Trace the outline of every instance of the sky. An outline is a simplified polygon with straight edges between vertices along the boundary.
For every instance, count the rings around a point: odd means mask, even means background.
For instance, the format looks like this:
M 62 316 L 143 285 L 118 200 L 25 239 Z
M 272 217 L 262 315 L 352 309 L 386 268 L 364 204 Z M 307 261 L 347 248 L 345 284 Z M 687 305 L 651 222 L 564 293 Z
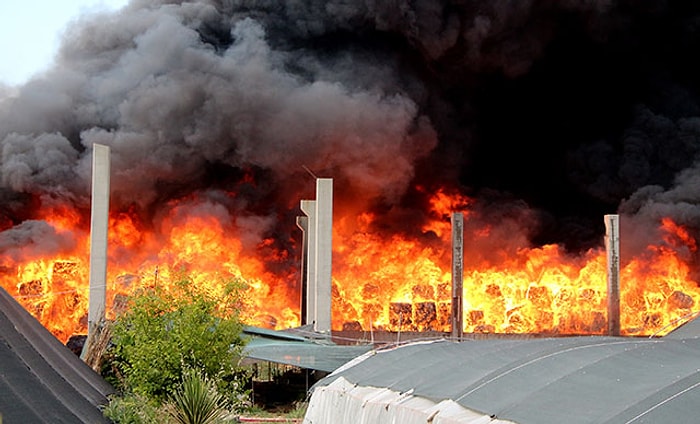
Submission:
M 25 82 L 33 75 L 40 72 L 48 67 L 59 45 L 60 35 L 65 29 L 68 22 L 86 12 L 101 10 L 118 9 L 127 4 L 128 0 L 36 0 L 32 1 L 0 1 L 0 82 L 9 85 L 19 85 Z

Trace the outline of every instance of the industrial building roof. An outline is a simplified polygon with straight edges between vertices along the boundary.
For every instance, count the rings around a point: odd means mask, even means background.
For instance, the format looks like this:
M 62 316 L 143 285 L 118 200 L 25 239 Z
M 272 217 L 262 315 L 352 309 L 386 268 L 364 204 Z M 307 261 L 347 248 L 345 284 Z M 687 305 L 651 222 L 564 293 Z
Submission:
M 242 355 L 248 358 L 295 366 L 302 368 L 327 372 L 331 372 L 355 358 L 373 349 L 373 345 L 338 345 L 326 338 L 310 337 L 313 333 L 307 332 L 305 336 L 287 331 L 277 331 L 245 326 L 244 334 L 250 336 Z
M 402 423 L 423 422 L 444 423 L 511 422 L 523 424 L 570 423 L 696 423 L 700 413 L 700 322 L 692 322 L 663 338 L 640 338 L 589 336 L 553 338 L 507 339 L 503 338 L 475 340 L 458 343 L 449 341 L 413 344 L 375 352 L 352 366 L 344 367 L 315 384 L 307 415 L 307 423 L 356 423 L 389 422 L 402 413 Z M 456 403 L 460 413 L 454 413 Z
M 107 396 L 113 392 L 112 387 L 49 332 L 0 286 L 0 420 L 3 424 L 24 423 L 97 423 L 107 422 L 99 407 L 107 403 Z

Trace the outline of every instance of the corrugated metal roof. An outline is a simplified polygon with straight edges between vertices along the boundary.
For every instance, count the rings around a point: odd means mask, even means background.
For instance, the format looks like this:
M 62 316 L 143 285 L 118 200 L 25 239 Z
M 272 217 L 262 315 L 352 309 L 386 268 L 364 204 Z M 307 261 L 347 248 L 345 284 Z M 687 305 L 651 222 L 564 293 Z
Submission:
M 107 403 L 107 396 L 114 391 L 111 386 L 59 341 L 0 286 L 0 415 L 3 423 L 96 423 L 107 422 L 99 407 Z
M 244 349 L 243 356 L 248 358 L 295 366 L 302 368 L 330 372 L 334 371 L 342 365 L 372 349 L 373 345 L 338 345 L 325 338 L 317 339 L 294 334 L 287 331 L 279 331 L 250 327 L 244 327 L 244 334 L 251 336 Z

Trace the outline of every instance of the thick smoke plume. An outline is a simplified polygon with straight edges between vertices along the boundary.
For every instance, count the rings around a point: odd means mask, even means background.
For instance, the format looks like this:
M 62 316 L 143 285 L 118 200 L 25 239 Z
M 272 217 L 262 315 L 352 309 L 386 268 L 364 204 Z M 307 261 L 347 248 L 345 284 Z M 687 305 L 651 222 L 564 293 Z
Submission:
M 443 186 L 472 196 L 484 222 L 528 225 L 523 232 L 532 244 L 558 242 L 575 252 L 601 243 L 603 214 L 620 212 L 642 226 L 668 216 L 700 235 L 700 121 L 698 52 L 700 7 L 692 2 L 580 1 L 363 1 L 135 0 L 118 12 L 87 15 L 69 24 L 52 68 L 20 87 L 0 87 L 0 249 L 5 255 L 47 233 L 45 226 L 36 225 L 37 209 L 66 201 L 87 212 L 92 143 L 109 145 L 112 153 L 112 209 L 138 212 L 145 224 L 154 226 L 168 201 L 197 194 L 206 200 L 199 205 L 235 222 L 253 245 L 265 236 L 294 233 L 293 219 L 299 200 L 314 195 L 310 172 L 335 179 L 338 207 L 386 212 L 385 216 L 406 218 L 404 224 L 388 223 L 382 228 L 409 232 L 420 219 L 427 193 Z M 53 232 L 48 237 L 57 250 L 66 242 Z

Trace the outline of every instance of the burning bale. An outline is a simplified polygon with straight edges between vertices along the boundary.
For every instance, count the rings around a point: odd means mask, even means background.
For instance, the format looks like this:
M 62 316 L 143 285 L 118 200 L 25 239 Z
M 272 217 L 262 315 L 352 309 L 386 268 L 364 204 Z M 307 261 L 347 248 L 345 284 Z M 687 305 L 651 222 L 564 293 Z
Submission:
M 555 326 L 555 315 L 552 311 L 546 310 L 538 310 L 533 313 L 533 318 L 537 324 L 536 325 L 544 331 L 548 331 L 548 329 L 553 329 Z
M 375 326 L 375 322 L 381 318 L 384 314 L 384 310 L 383 306 L 378 303 L 367 302 L 363 307 L 363 316 L 367 323 L 367 330 Z
M 474 326 L 474 327 L 478 326 L 482 324 L 484 320 L 484 312 L 480 310 L 470 310 L 467 315 L 467 322 L 470 326 Z
M 605 314 L 598 311 L 590 311 L 589 313 L 585 314 L 577 319 L 565 319 L 564 322 L 559 331 L 562 334 L 603 334 L 607 326 L 607 320 Z
M 467 328 L 469 328 L 471 333 L 495 333 L 496 331 L 495 326 L 488 324 L 484 311 L 480 310 L 468 310 L 466 316 L 465 323 Z
M 412 287 L 412 294 L 414 299 L 424 299 L 426 300 L 435 298 L 435 286 L 430 284 L 417 284 Z
M 43 284 L 40 280 L 34 280 L 30 281 L 23 282 L 18 285 L 18 292 L 20 297 L 37 297 L 42 295 L 44 291 Z
M 433 302 L 420 302 L 415 305 L 415 327 L 417 331 L 426 331 L 438 329 L 437 322 L 437 313 L 436 304 Z
M 538 308 L 546 308 L 551 306 L 553 299 L 551 292 L 548 287 L 542 286 L 529 286 L 527 297 L 534 307 Z
M 676 290 L 667 299 L 670 308 L 691 310 L 695 303 L 693 297 L 683 292 Z
M 645 314 L 643 318 L 643 323 L 645 327 L 650 328 L 657 328 L 662 324 L 664 320 L 664 316 L 658 312 L 653 312 L 655 313 Z
M 413 322 L 412 318 L 413 306 L 411 303 L 399 302 L 392 302 L 390 305 L 389 324 L 394 328 L 404 331 L 413 329 Z
M 18 286 L 18 301 L 28 310 L 36 317 L 41 317 L 45 304 L 41 300 L 44 292 L 43 283 L 39 280 L 33 280 L 20 283 Z
M 442 328 L 445 329 L 450 327 L 451 323 L 450 318 L 452 311 L 452 307 L 451 302 L 443 301 L 438 303 L 437 322 L 438 328 Z
M 357 321 L 350 321 L 352 322 L 347 322 L 343 323 L 342 330 L 344 332 L 359 332 L 363 331 L 363 328 L 361 324 Z

